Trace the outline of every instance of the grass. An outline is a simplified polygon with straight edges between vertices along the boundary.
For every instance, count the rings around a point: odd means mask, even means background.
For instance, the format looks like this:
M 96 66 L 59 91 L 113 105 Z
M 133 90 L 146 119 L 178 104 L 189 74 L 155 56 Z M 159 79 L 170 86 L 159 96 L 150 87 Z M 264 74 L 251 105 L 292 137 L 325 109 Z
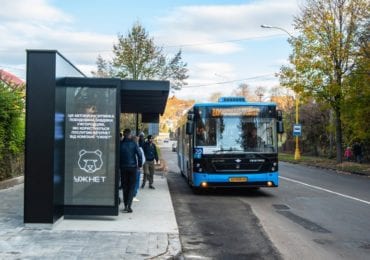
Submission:
M 320 157 L 308 156 L 302 155 L 300 160 L 294 160 L 294 155 L 285 153 L 279 153 L 279 160 L 282 161 L 307 165 L 314 166 L 331 169 L 344 172 L 348 172 L 358 174 L 370 176 L 370 164 L 365 163 L 359 164 L 359 163 L 343 161 L 343 162 L 338 164 L 335 159 L 329 159 L 324 157 Z

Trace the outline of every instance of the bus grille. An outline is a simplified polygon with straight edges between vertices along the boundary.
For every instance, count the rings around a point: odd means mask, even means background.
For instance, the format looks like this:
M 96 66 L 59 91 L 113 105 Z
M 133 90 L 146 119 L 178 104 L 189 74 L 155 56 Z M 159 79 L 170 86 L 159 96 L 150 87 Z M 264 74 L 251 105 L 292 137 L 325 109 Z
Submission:
M 244 163 L 226 162 L 222 163 L 218 162 L 213 162 L 212 165 L 215 171 L 218 172 L 256 172 L 260 171 L 263 165 L 263 163 Z

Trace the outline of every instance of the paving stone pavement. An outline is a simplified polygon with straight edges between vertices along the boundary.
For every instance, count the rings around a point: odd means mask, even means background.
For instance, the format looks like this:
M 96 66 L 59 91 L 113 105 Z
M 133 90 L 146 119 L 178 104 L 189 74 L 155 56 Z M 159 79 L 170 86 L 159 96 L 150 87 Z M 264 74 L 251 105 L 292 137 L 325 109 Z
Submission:
M 180 253 L 181 249 L 178 232 L 143 232 L 107 231 L 69 230 L 60 230 L 56 228 L 30 227 L 23 225 L 23 183 L 10 188 L 0 190 L 0 259 L 92 259 L 174 259 Z

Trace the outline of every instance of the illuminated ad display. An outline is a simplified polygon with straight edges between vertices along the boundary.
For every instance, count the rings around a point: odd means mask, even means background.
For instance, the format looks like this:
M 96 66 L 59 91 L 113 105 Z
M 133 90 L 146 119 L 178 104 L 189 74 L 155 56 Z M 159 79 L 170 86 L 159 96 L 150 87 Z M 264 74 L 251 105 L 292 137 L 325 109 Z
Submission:
M 260 114 L 260 109 L 257 107 L 232 107 L 230 108 L 213 108 L 211 111 L 211 113 L 212 117 L 231 116 L 258 116 L 259 112 Z
M 81 205 L 110 206 L 114 206 L 116 145 L 116 88 L 70 87 L 68 87 L 66 91 L 65 140 L 65 205 Z

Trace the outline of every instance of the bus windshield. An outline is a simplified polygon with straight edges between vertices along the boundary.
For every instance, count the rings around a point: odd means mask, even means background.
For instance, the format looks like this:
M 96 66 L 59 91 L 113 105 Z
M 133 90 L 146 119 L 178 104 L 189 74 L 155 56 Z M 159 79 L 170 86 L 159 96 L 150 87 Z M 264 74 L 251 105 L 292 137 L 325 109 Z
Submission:
M 195 145 L 203 147 L 204 153 L 232 152 L 277 153 L 276 117 L 269 117 L 260 113 L 259 108 L 246 107 L 242 108 L 234 108 L 226 110 L 222 110 L 208 107 L 204 107 L 195 110 L 196 133 L 195 134 Z

